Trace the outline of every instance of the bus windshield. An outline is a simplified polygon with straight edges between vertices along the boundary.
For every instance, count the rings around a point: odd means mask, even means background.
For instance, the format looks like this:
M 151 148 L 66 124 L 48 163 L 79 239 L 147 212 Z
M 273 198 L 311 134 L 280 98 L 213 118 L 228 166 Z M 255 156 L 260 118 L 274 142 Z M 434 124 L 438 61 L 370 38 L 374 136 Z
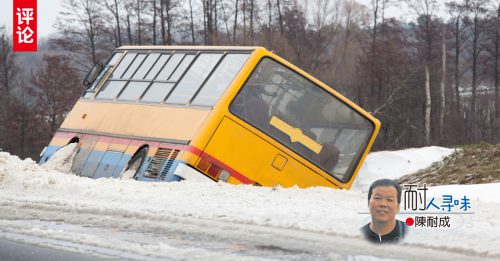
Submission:
M 237 116 L 278 141 L 282 144 L 313 163 L 337 179 L 343 182 L 349 180 L 359 159 L 364 151 L 375 125 L 348 105 L 317 85 L 292 70 L 269 58 L 263 58 L 231 104 L 230 111 Z

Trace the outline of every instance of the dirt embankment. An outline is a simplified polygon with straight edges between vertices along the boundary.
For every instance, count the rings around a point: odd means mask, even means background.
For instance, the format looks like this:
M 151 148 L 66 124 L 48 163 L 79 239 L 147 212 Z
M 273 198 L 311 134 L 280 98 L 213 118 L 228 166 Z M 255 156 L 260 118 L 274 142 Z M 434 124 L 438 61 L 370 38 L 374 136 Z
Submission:
M 402 177 L 398 180 L 400 184 L 423 183 L 430 185 L 459 184 L 475 184 L 500 182 L 500 144 L 493 145 L 484 143 L 482 144 L 468 145 L 459 147 L 457 151 L 440 162 L 434 164 L 430 167 L 420 171 L 415 174 L 407 175 Z

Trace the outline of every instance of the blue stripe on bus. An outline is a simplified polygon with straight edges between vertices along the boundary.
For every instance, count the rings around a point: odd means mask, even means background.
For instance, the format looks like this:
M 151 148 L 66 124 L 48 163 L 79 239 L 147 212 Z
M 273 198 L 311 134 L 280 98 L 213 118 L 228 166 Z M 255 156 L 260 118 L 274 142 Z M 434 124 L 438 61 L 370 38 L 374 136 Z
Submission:
M 131 156 L 118 151 L 99 151 L 93 150 L 88 156 L 83 166 L 80 176 L 84 176 L 92 178 L 105 178 L 118 177 L 123 169 L 131 158 Z
M 106 151 L 99 164 L 94 174 L 93 178 L 108 177 L 112 177 L 115 169 L 120 161 L 121 157 L 122 159 L 123 152 L 115 151 Z
M 81 175 L 79 176 L 84 176 L 94 178 L 119 178 L 122 171 L 126 167 L 132 156 L 118 151 L 92 151 L 85 160 Z M 147 156 L 140 168 L 139 172 L 136 179 L 140 181 L 157 181 L 169 182 L 182 180 L 181 178 L 173 174 L 173 173 L 177 166 L 182 161 L 178 160 L 165 160 L 159 172 L 158 176 L 153 178 L 144 176 L 144 174 L 148 167 L 152 159 L 152 157 Z M 47 161 L 55 152 L 61 148 L 60 146 L 55 146 L 49 145 L 40 159 L 39 164 L 41 165 Z M 162 180 L 161 174 L 170 163 L 169 170 Z
M 88 177 L 92 178 L 94 175 L 97 169 L 99 164 L 105 153 L 106 152 L 98 151 L 93 150 L 88 156 L 81 171 L 80 176 Z
M 113 173 L 112 173 L 111 177 L 115 178 L 119 178 L 122 171 L 125 168 L 132 157 L 132 155 L 127 154 L 123 154 L 121 158 L 117 164 L 115 168 Z

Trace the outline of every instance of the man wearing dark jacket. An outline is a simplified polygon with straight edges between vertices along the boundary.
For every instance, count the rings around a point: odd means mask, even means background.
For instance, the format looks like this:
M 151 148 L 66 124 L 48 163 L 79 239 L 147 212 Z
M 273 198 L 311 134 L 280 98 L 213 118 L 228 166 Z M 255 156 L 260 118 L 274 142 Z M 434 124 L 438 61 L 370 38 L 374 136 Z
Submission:
M 386 179 L 376 180 L 370 187 L 368 195 L 368 205 L 373 221 L 361 228 L 361 230 L 366 239 L 372 242 L 381 244 L 386 243 L 392 243 L 400 241 L 405 235 L 408 229 L 407 225 L 403 221 L 396 220 L 395 216 L 399 212 L 401 199 L 401 189 L 398 183 L 392 180 Z

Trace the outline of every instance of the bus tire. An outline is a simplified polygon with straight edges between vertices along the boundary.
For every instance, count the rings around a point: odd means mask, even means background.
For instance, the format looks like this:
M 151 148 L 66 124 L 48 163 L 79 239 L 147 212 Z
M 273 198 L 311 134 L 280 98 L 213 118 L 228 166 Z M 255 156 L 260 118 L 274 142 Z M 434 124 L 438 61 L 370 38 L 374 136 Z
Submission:
M 147 148 L 143 148 L 137 153 L 136 153 L 128 163 L 126 168 L 122 171 L 120 175 L 120 179 L 135 179 L 138 173 L 140 168 L 144 161 L 146 157 L 148 150 Z

